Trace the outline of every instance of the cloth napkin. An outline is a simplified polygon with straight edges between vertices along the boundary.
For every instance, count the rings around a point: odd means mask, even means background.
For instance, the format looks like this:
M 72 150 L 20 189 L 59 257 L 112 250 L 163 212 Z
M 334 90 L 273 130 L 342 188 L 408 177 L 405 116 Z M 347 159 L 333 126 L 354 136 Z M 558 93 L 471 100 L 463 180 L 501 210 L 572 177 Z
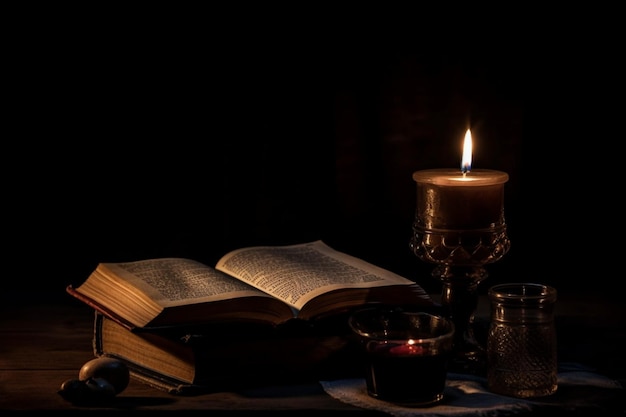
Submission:
M 486 378 L 480 376 L 452 373 L 448 374 L 443 400 L 439 404 L 429 407 L 405 407 L 370 397 L 367 393 L 365 382 L 362 378 L 325 381 L 319 381 L 327 394 L 345 403 L 366 409 L 376 410 L 400 417 L 479 416 L 504 416 L 528 413 L 544 407 L 575 409 L 594 409 L 603 406 L 606 402 L 624 396 L 624 388 L 618 381 L 596 374 L 577 364 L 567 364 L 559 367 L 557 392 L 551 396 L 537 399 L 519 399 L 491 393 L 486 387 Z

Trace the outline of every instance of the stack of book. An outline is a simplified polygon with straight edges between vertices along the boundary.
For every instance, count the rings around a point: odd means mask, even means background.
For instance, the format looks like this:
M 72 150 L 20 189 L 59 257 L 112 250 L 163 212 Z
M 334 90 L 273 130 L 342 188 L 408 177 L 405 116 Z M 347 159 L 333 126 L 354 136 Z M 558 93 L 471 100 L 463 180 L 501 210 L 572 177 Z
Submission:
M 371 304 L 429 310 L 437 307 L 425 291 L 413 281 L 332 248 L 320 241 L 286 246 L 260 246 L 238 249 L 225 254 L 214 267 L 186 258 L 163 258 L 117 263 L 102 263 L 78 286 L 68 285 L 67 292 L 92 307 L 95 313 L 93 343 L 94 355 L 118 358 L 128 365 L 133 378 L 173 394 L 190 394 L 280 383 L 286 384 L 323 379 L 345 378 L 360 373 L 358 348 L 347 327 L 347 316 L 356 308 Z

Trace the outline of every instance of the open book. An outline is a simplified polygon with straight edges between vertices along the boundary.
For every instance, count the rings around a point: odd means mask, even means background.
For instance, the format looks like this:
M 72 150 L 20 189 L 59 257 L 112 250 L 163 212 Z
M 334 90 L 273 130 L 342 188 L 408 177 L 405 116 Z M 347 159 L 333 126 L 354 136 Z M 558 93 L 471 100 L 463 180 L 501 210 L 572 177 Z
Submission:
M 67 292 L 131 329 L 142 329 L 234 321 L 257 322 L 277 325 L 293 319 L 309 320 L 343 312 L 365 304 L 374 303 L 402 306 L 431 307 L 433 302 L 425 291 L 413 281 L 332 248 L 321 241 L 285 246 L 261 246 L 238 249 L 227 253 L 212 267 L 186 258 L 163 258 L 117 263 L 100 263 L 84 282 L 76 287 L 68 285 Z

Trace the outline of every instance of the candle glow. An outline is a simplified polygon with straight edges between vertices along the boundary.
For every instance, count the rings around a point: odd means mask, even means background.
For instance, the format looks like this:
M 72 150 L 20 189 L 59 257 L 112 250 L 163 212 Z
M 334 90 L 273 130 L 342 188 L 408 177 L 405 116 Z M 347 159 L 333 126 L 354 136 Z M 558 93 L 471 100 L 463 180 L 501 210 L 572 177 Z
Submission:
M 422 355 L 425 353 L 425 349 L 420 345 L 418 345 L 416 340 L 410 339 L 404 344 L 392 347 L 389 351 L 390 354 L 397 355 Z

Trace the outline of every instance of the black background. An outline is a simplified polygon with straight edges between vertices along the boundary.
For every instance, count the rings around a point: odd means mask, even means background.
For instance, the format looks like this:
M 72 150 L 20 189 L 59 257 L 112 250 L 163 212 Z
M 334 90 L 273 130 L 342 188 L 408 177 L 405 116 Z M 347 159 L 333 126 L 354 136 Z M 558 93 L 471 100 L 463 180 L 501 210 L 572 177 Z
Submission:
M 560 290 L 579 288 L 581 279 L 598 289 L 611 269 L 611 250 L 604 237 L 615 223 L 604 206 L 614 206 L 595 179 L 612 164 L 599 158 L 616 133 L 604 134 L 601 121 L 607 116 L 595 95 L 607 92 L 605 74 L 613 71 L 610 57 L 567 37 L 531 41 L 524 32 L 480 31 L 480 35 L 459 31 L 455 37 L 445 28 L 423 32 L 412 26 L 348 25 L 346 21 L 305 23 L 297 17 L 274 22 L 234 19 L 218 27 L 219 13 L 203 22 L 150 21 L 149 17 L 112 21 L 94 26 L 90 19 L 48 25 L 44 31 L 24 28 L 13 35 L 8 63 L 10 96 L 3 159 L 5 239 L 5 289 L 42 290 L 61 294 L 67 284 L 81 282 L 99 263 L 168 256 L 186 256 L 212 264 L 225 252 L 242 246 L 287 244 L 322 239 L 330 245 L 416 280 L 429 291 L 438 292 L 440 283 L 429 274 L 433 267 L 418 260 L 408 249 L 416 192 L 411 173 L 422 168 L 458 167 L 464 131 L 470 126 L 474 137 L 474 167 L 507 171 L 511 177 L 505 188 L 505 211 L 512 247 L 500 262 L 487 266 L 490 275 L 480 291 L 497 282 L 532 281 L 553 284 Z M 581 69 L 580 62 L 593 62 L 593 72 Z M 592 161 L 601 171 L 588 169 Z

